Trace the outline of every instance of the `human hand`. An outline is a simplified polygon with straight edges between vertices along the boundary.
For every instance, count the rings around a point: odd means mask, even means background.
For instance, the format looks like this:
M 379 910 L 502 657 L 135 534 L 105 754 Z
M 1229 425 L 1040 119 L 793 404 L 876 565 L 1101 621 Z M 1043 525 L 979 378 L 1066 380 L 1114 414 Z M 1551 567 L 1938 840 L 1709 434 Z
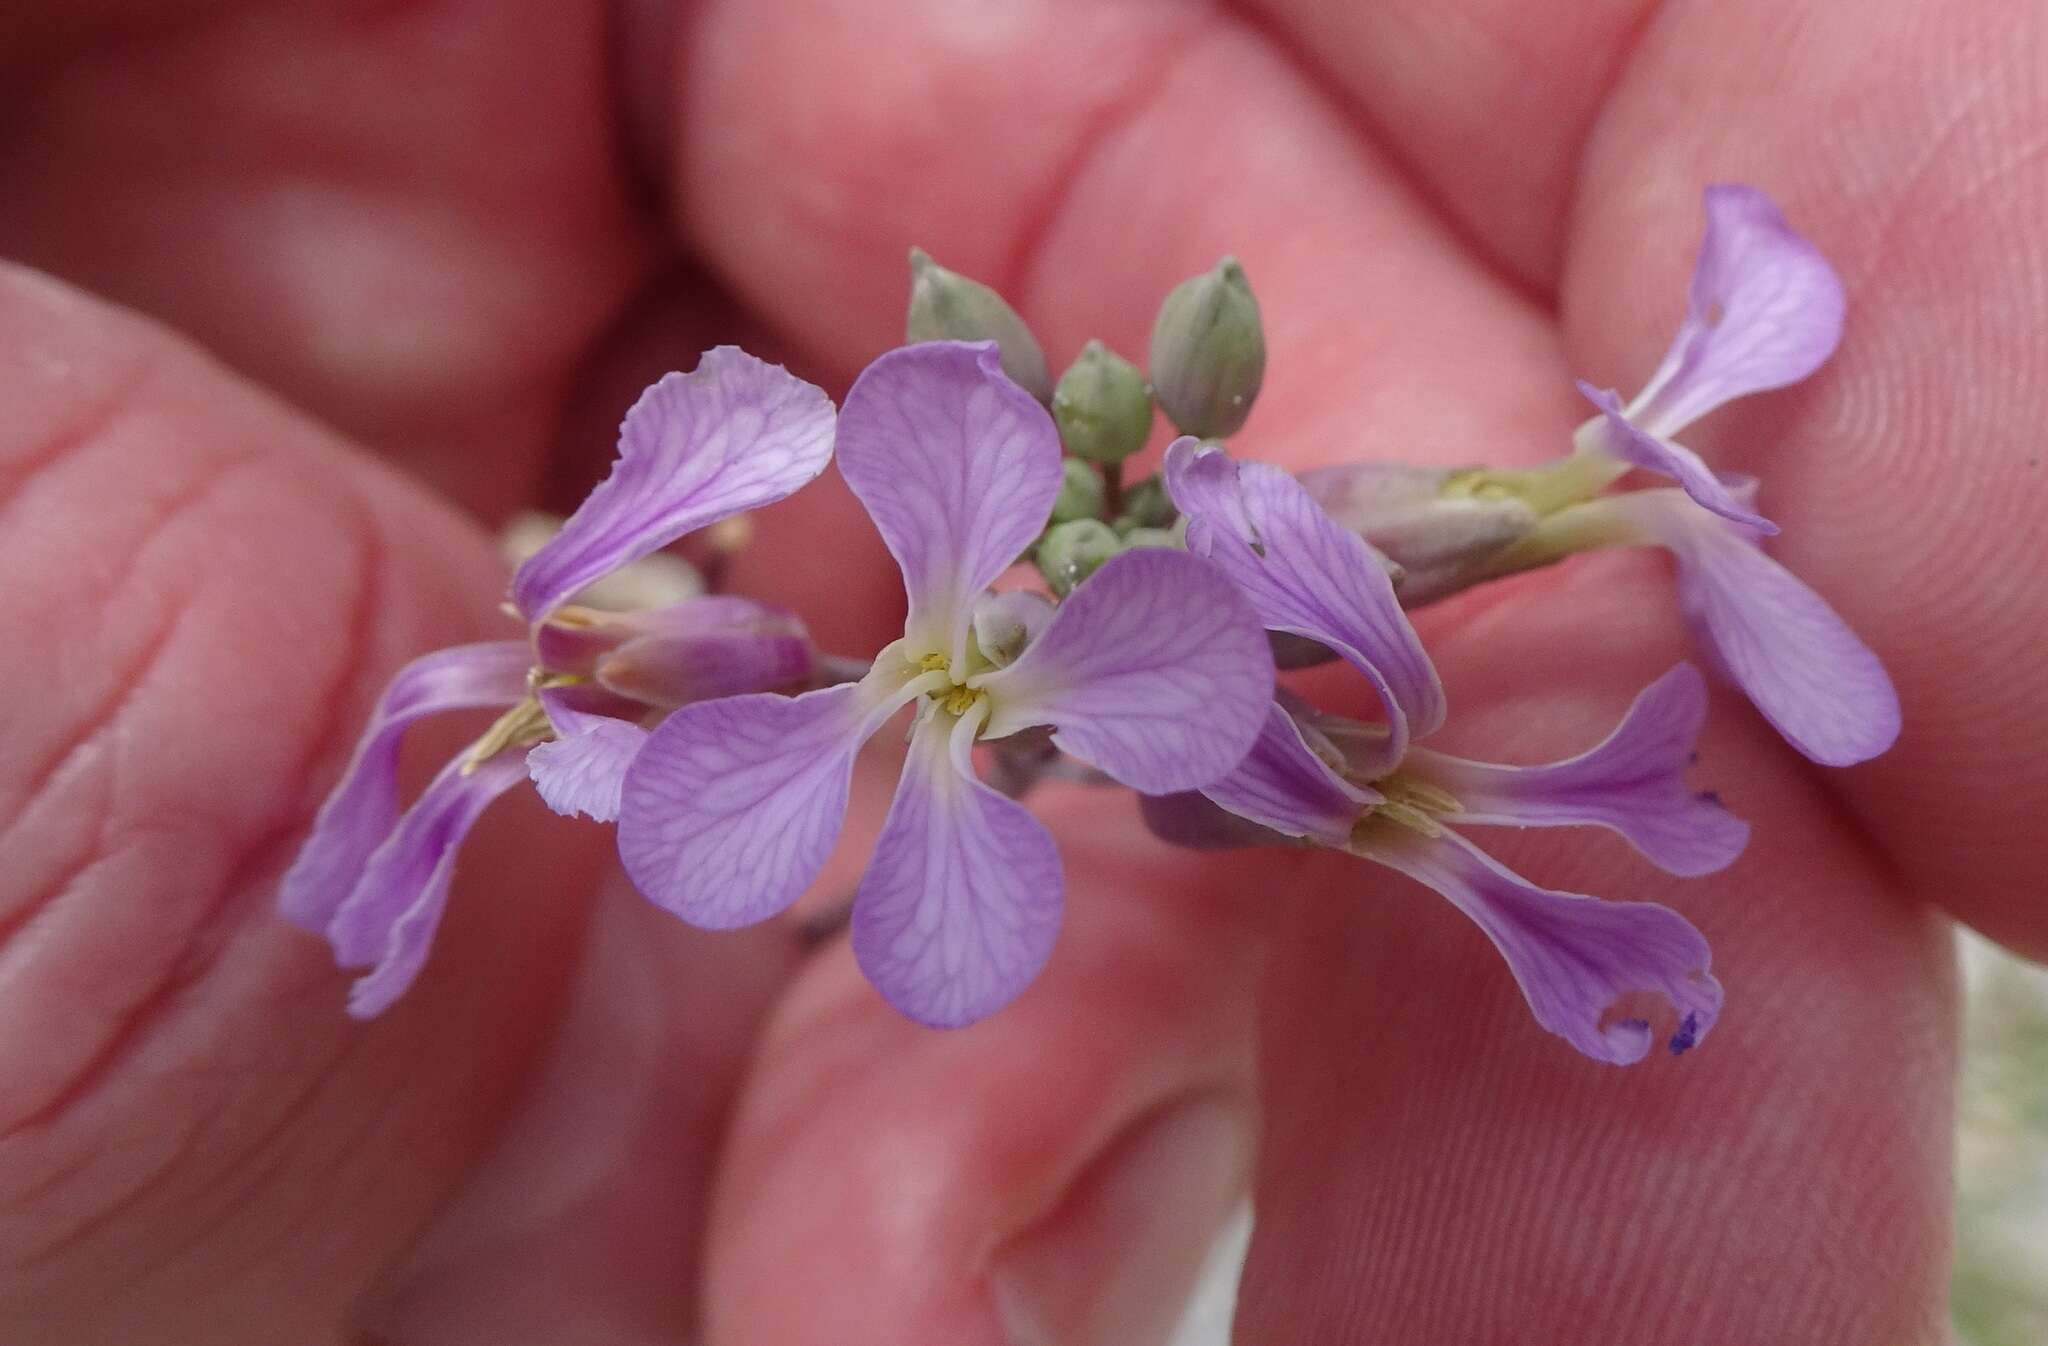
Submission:
M 1678 885 L 1604 840 L 1541 838 L 1501 853 L 1551 884 L 1674 904 L 1711 937 L 1730 1006 L 1709 1047 L 1683 1060 L 1603 1073 L 1537 1030 L 1483 940 L 1435 900 L 1342 859 L 1182 857 L 1144 840 L 1126 803 L 1047 797 L 1070 871 L 1069 923 L 1046 977 L 996 1020 L 950 1035 L 902 1023 L 862 985 L 843 947 L 804 957 L 784 930 L 701 936 L 605 886 L 607 834 L 512 804 L 470 844 L 451 922 L 415 994 L 367 1030 L 343 1021 L 325 953 L 269 913 L 274 880 L 377 687 L 404 656 L 490 631 L 503 579 L 473 531 L 160 333 L 16 278 L 0 301 L 11 525 L 17 705 L 8 770 L 4 1315 L 30 1341 L 665 1341 L 700 1314 L 708 1341 L 1002 1341 L 997 1315 L 1162 1303 L 1236 1192 L 1245 1122 L 1260 1116 L 1259 1221 L 1238 1329 L 1243 1340 L 1933 1340 L 1945 1285 L 1952 991 L 1942 907 L 2037 955 L 2048 945 L 2025 860 L 2048 780 L 2029 746 L 2044 600 L 2000 576 L 2041 570 L 2040 480 L 2022 436 L 2041 411 L 2038 95 L 2042 33 L 1978 5 L 1895 19 L 1845 6 L 1548 14 L 1499 3 L 1454 26 L 1437 6 L 1279 7 L 1255 17 L 1141 4 L 1007 9 L 715 5 L 673 24 L 623 9 L 628 60 L 607 72 L 599 12 L 441 7 L 314 18 L 236 11 L 167 20 L 9 18 L 8 60 L 55 72 L 18 92 L 0 249 L 157 315 L 485 515 L 587 473 L 646 363 L 683 365 L 734 321 L 677 253 L 703 257 L 806 372 L 842 378 L 899 335 L 903 247 L 914 240 L 1016 298 L 1058 362 L 1092 335 L 1135 353 L 1158 293 L 1228 249 L 1245 258 L 1268 313 L 1273 372 L 1241 445 L 1296 467 L 1354 457 L 1529 462 L 1559 450 L 1579 416 L 1569 378 L 1639 382 L 1672 321 L 1705 180 L 1764 183 L 1850 282 L 1850 334 L 1819 380 L 1718 416 L 1699 441 L 1723 467 L 1767 468 L 1776 550 L 1884 654 L 1905 701 L 1906 736 L 1878 763 L 1822 777 L 1792 758 L 1735 696 L 1717 700 L 1700 770 L 1758 829 L 1734 870 Z M 1581 747 L 1683 649 L 1654 559 L 1604 555 L 1426 615 L 1454 712 L 1444 745 L 1508 757 Z M 769 514 L 735 585 L 798 607 L 829 647 L 871 648 L 897 581 L 849 500 L 814 490 Z

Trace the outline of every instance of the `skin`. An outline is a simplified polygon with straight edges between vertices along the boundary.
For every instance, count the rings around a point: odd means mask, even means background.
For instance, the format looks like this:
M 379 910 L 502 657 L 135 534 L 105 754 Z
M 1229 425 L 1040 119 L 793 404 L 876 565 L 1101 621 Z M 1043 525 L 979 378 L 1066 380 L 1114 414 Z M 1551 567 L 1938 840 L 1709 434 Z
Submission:
M 0 752 L 0 1320 L 18 1343 L 802 1343 L 1003 1342 L 1007 1285 L 1033 1285 L 1052 1340 L 1085 1340 L 1072 1304 L 1108 1304 L 1093 1329 L 1146 1341 L 1241 1178 L 1259 1205 L 1236 1331 L 1243 1342 L 1936 1342 L 1944 1337 L 1958 918 L 2036 958 L 2048 952 L 2038 861 L 2048 762 L 2037 746 L 2048 634 L 2047 419 L 2048 18 L 1995 0 L 1530 5 L 1514 0 L 1267 0 L 1238 7 L 1024 0 L 963 17 L 955 0 L 282 5 L 110 0 L 8 6 L 0 26 L 0 319 L 0 682 L 12 695 Z M 1126 799 L 1046 793 L 1070 873 L 1067 926 L 1050 969 L 1012 1009 L 964 1033 L 919 1030 L 865 989 L 842 943 L 807 950 L 788 924 L 717 936 L 687 930 L 622 889 L 604 831 L 510 799 L 473 836 L 433 961 L 412 995 L 374 1025 L 349 1022 L 324 948 L 271 914 L 275 882 L 389 673 L 421 650 L 505 632 L 486 525 L 522 501 L 569 505 L 610 457 L 610 427 L 640 382 L 735 338 L 835 390 L 899 335 L 909 243 L 1011 295 L 1061 367 L 1089 336 L 1138 355 L 1158 296 L 1226 251 L 1242 257 L 1270 321 L 1270 377 L 1238 448 L 1299 467 L 1356 457 L 1525 463 L 1559 451 L 1583 414 L 1569 378 L 1638 387 L 1676 321 L 1706 181 L 1762 184 L 1841 269 L 1851 301 L 1843 350 L 1808 384 L 1718 413 L 1687 437 L 1721 467 L 1763 473 L 1777 556 L 1824 593 L 1887 660 L 1905 703 L 1905 736 L 1881 761 L 1825 773 L 1792 756 L 1735 694 L 1717 693 L 1696 774 L 1757 827 L 1734 869 L 1681 884 L 1602 835 L 1487 835 L 1490 850 L 1552 887 L 1671 903 L 1711 938 L 1730 1008 L 1701 1051 L 1617 1072 L 1541 1033 L 1482 936 L 1433 896 L 1341 857 L 1188 857 L 1146 840 Z M 1518 761 L 1581 749 L 1685 649 L 1659 558 L 1616 553 L 1491 588 L 1424 617 L 1455 713 L 1437 747 Z M 850 497 L 833 478 L 765 516 L 736 585 L 798 607 L 832 649 L 873 650 L 897 616 L 898 581 Z M 1162 1136 L 1194 1117 L 1212 1181 L 1154 1229 Z M 836 874 L 847 878 L 887 799 L 865 790 Z

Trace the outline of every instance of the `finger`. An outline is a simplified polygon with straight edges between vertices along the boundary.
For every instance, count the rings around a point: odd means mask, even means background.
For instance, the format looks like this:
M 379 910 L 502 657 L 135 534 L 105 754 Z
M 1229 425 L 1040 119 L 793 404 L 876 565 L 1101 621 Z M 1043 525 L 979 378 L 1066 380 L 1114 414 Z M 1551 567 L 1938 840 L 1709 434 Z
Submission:
M 85 26 L 42 34 L 49 51 L 16 86 L 0 151 L 0 251 L 168 320 L 236 366 L 362 440 L 391 450 L 462 501 L 495 516 L 530 494 L 555 412 L 577 357 L 640 281 L 651 248 L 631 205 L 611 122 L 602 7 L 586 5 L 232 7 L 187 3 L 175 23 L 161 13 L 112 42 Z
M 618 876 L 604 884 L 564 1007 L 489 1147 L 415 1247 L 369 1296 L 356 1318 L 371 1340 L 417 1346 L 553 1346 L 568 1341 L 623 1346 L 693 1340 L 702 1309 L 695 1272 L 704 1259 L 705 1216 L 729 1109 L 758 1026 L 802 952 L 787 930 L 767 927 L 733 937 L 692 930 L 646 902 Z
M 151 326 L 25 272 L 0 274 L 0 397 L 13 411 L 0 438 L 0 562 L 15 579 L 0 598 L 0 681 L 13 697 L 0 764 L 0 1081 L 0 1317 L 21 1342 L 337 1341 L 352 1300 L 420 1228 L 488 1137 L 558 992 L 603 840 L 520 801 L 494 812 L 471 839 L 441 945 L 412 997 L 369 1027 L 341 1013 L 345 984 L 320 943 L 285 925 L 271 909 L 276 878 L 349 751 L 370 699 L 402 659 L 489 630 L 504 577 L 483 541 L 442 510 Z M 552 848 L 544 869 L 518 843 L 522 834 Z
M 2048 296 L 2048 250 L 2037 224 L 2048 209 L 2048 161 L 2038 152 L 2048 123 L 2048 90 L 2035 75 L 2048 60 L 2048 15 L 1994 4 L 1801 5 L 1794 23 L 1782 7 L 1761 3 L 1661 13 L 1619 88 L 1591 152 L 1565 294 L 1576 369 L 1599 382 L 1638 386 L 1672 326 L 1697 230 L 1699 183 L 1733 176 L 1766 185 L 1843 273 L 1849 287 L 1849 324 L 1840 354 L 1808 386 L 1715 415 L 1696 432 L 1717 465 L 1762 475 L 1767 507 L 1789 522 L 1773 551 L 1830 599 L 1883 657 L 1903 698 L 1904 732 L 1896 748 L 1872 764 L 1830 778 L 1870 837 L 1910 885 L 2022 952 L 2048 957 L 2048 909 L 2040 902 L 2038 820 L 2048 808 L 2048 763 L 2014 727 L 2035 724 L 2048 689 L 2048 672 L 2034 652 L 2048 636 L 2048 595 L 2035 580 L 2048 570 L 2048 480 L 2036 428 L 2048 414 L 2048 350 L 2036 318 Z
M 1261 942 L 1262 913 L 1206 864 L 1147 842 L 1129 803 L 1085 792 L 1057 796 L 1051 808 L 1071 881 L 1066 925 L 1048 972 L 1008 1010 L 971 1028 L 940 1034 L 905 1021 L 867 988 L 843 943 L 808 967 L 776 1018 L 735 1115 L 713 1216 L 705 1330 L 709 1346 L 825 1341 L 854 1346 L 901 1342 L 1161 1346 L 1217 1229 L 1246 1187 L 1255 1119 L 1248 986 Z

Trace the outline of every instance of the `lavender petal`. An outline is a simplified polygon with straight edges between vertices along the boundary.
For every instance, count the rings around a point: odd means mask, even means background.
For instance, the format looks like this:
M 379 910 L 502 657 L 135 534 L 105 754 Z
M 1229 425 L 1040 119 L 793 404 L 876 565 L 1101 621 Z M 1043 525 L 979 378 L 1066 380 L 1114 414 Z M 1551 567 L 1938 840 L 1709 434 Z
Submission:
M 1307 838 L 1338 849 L 1348 845 L 1353 828 L 1382 795 L 1344 779 L 1310 747 L 1302 728 L 1278 702 L 1270 705 L 1254 746 L 1230 773 L 1201 792 L 1207 799 L 1228 812 L 1288 837 Z
M 1706 229 L 1688 294 L 1687 311 L 1673 343 L 1650 382 L 1627 410 L 1629 419 L 1653 436 L 1666 438 L 1730 399 L 1795 383 L 1822 365 L 1840 342 L 1845 306 L 1842 283 L 1816 248 L 1790 227 L 1770 197 L 1752 187 L 1721 183 L 1705 191 Z
M 856 895 L 851 924 L 852 951 L 865 974 L 889 1003 L 914 1020 L 940 1028 L 972 1023 L 1009 1003 L 1036 977 L 1050 955 L 1060 922 L 1064 885 L 1053 837 L 1023 807 L 974 779 L 969 758 L 970 739 L 943 714 L 927 715 L 913 734 L 909 757 L 877 847 Z
M 1542 766 L 1516 767 L 1468 760 L 1413 747 L 1401 770 L 1453 795 L 1463 807 L 1447 820 L 1460 825 L 1557 826 L 1596 825 L 1616 831 L 1655 864 L 1676 875 L 1695 876 L 1715 872 L 1734 862 L 1746 845 L 1750 828 L 1712 797 L 1687 790 L 1683 778 L 1706 713 L 1706 681 L 1692 664 L 1679 664 L 1639 693 L 1620 725 L 1598 746 L 1573 758 Z
M 1696 503 L 1712 512 L 1766 534 L 1776 534 L 1779 528 L 1742 502 L 1698 455 L 1681 444 L 1651 435 L 1634 425 L 1624 413 L 1619 397 L 1610 390 L 1600 390 L 1582 380 L 1576 386 L 1603 414 L 1594 424 L 1591 439 L 1606 454 L 1676 480 Z
M 408 989 L 423 967 L 442 914 L 461 842 L 486 807 L 525 776 L 518 753 L 502 753 L 467 773 L 460 757 L 448 763 L 364 865 L 358 882 L 331 922 L 327 932 L 341 966 L 372 968 L 351 987 L 348 1009 L 354 1017 L 367 1019 L 384 1011 Z
M 691 374 L 670 373 L 649 388 L 623 418 L 618 457 L 609 476 L 593 490 L 556 536 L 518 568 L 512 582 L 512 601 L 530 622 L 538 621 L 593 581 L 697 529 L 788 496 L 822 472 L 832 452 L 833 411 L 823 391 L 732 346 L 709 350 Z
M 1679 914 L 1656 904 L 1609 901 L 1539 888 L 1505 868 L 1456 833 L 1447 830 L 1433 837 L 1385 823 L 1361 837 L 1358 852 L 1438 891 L 1478 924 L 1507 961 L 1538 1023 L 1594 1059 L 1625 1066 L 1643 1059 L 1653 1042 L 1650 1025 L 1628 1002 L 1638 994 L 1661 996 L 1674 1007 L 1677 1023 L 1667 1043 L 1675 1055 L 1707 1037 L 1720 1011 L 1724 993 L 1709 971 L 1711 953 L 1702 935 Z
M 611 822 L 617 819 L 625 774 L 650 734 L 638 724 L 579 708 L 573 689 L 548 689 L 539 697 L 558 738 L 532 747 L 525 758 L 528 772 L 544 802 L 554 811 L 565 816 L 586 815 L 596 822 Z
M 322 806 L 308 838 L 281 883 L 277 905 L 288 921 L 321 934 L 355 887 L 365 864 L 398 822 L 399 751 L 405 730 L 421 718 L 445 712 L 511 706 L 522 698 L 532 654 L 522 642 L 492 642 L 438 650 L 409 663 L 393 678 L 360 738 L 351 763 Z
M 856 751 L 894 702 L 886 702 L 865 682 L 822 689 L 794 698 L 760 693 L 693 704 L 674 712 L 652 731 L 626 774 L 618 821 L 618 842 L 624 868 L 644 896 L 696 926 L 724 929 L 752 924 L 778 913 L 801 895 L 826 860 L 844 819 Z
M 1131 787 L 1152 795 L 1200 787 L 1222 776 L 1251 748 L 1274 691 L 1273 663 L 1265 635 L 1251 606 L 1219 569 L 1185 552 L 1146 548 L 1115 556 L 1063 602 L 1038 638 L 1007 668 L 968 680 L 988 694 L 992 708 L 987 734 L 995 738 L 1038 724 L 1052 725 L 1057 746 Z
M 905 634 L 917 651 L 942 653 L 963 664 L 972 605 L 988 585 L 1023 553 L 1045 525 L 1062 478 L 1058 434 L 1046 410 L 1003 374 L 994 343 L 933 342 L 891 350 L 867 366 L 847 395 L 840 421 L 837 456 L 842 475 L 869 513 L 903 572 L 909 603 Z
M 1643 541 L 1667 547 L 1677 560 L 1679 605 L 1696 638 L 1711 650 L 1715 665 L 1731 677 L 1787 741 L 1812 760 L 1831 767 L 1849 765 L 1883 754 L 1897 738 L 1902 718 L 1896 692 L 1879 659 L 1820 596 L 1763 552 L 1753 532 L 1700 512 L 1678 491 L 1656 490 L 1629 493 L 1597 503 L 1634 528 Z
M 1348 661 L 1374 684 L 1385 706 L 1391 730 L 1382 767 L 1397 764 L 1411 736 L 1423 736 L 1440 726 L 1445 714 L 1444 696 L 1433 666 L 1399 604 L 1383 561 L 1361 538 L 1339 526 L 1292 476 L 1267 463 L 1235 463 L 1221 450 L 1184 437 L 1167 451 L 1166 478 L 1169 493 L 1188 518 L 1188 551 L 1217 563 L 1250 599 L 1265 626 L 1323 643 Z

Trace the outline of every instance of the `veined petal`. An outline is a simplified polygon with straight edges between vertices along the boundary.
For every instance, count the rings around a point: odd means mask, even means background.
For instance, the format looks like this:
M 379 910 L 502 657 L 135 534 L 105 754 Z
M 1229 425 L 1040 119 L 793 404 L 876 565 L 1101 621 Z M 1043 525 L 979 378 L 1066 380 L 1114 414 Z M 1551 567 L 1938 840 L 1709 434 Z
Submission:
M 692 374 L 670 373 L 648 388 L 623 419 L 618 457 L 609 476 L 593 490 L 554 538 L 520 566 L 512 579 L 512 601 L 530 622 L 538 621 L 594 580 L 687 534 L 729 516 L 781 500 L 818 475 L 831 457 L 834 419 L 831 403 L 821 390 L 734 347 L 724 346 L 706 352 Z
M 1842 283 L 1815 247 L 1789 226 L 1770 197 L 1753 187 L 1720 183 L 1705 191 L 1706 229 L 1689 290 L 1686 314 L 1672 345 L 1648 385 L 1629 408 L 1628 417 L 1652 436 L 1667 437 L 1730 399 L 1795 383 L 1818 369 L 1840 342 L 1845 305 Z
M 1268 463 L 1234 463 L 1221 450 L 1186 437 L 1169 448 L 1165 470 L 1169 493 L 1188 518 L 1188 550 L 1218 564 L 1250 599 L 1265 627 L 1316 640 L 1340 655 L 1373 682 L 1385 706 L 1391 730 L 1383 768 L 1398 763 L 1410 737 L 1429 734 L 1443 723 L 1446 703 L 1435 670 L 1401 608 L 1383 561 L 1362 539 L 1337 524 L 1293 477 Z
M 838 462 L 842 474 L 873 520 L 903 572 L 909 603 L 906 635 L 920 651 L 944 653 L 963 666 L 973 601 L 1027 549 L 1045 525 L 1062 476 L 1058 433 L 1044 408 L 1004 375 L 994 343 L 933 342 L 891 350 L 869 365 L 847 394 L 839 425 Z
M 1678 491 L 1654 490 L 1628 493 L 1595 502 L 1641 541 L 1667 547 L 1677 560 L 1679 606 L 1697 638 L 1788 742 L 1813 761 L 1832 766 L 1848 765 L 1880 755 L 1895 742 L 1901 723 L 1896 691 L 1878 658 L 1820 596 L 1764 553 L 1752 532 L 1696 510 Z
M 370 966 L 372 970 L 351 987 L 348 1012 L 361 1019 L 380 1014 L 409 988 L 424 964 L 444 908 L 458 849 L 483 810 L 525 776 L 518 753 L 502 753 L 465 773 L 462 757 L 451 761 L 407 811 L 381 846 L 369 857 L 352 892 L 336 913 L 327 931 L 339 963 L 346 967 Z
M 1746 845 L 1750 829 L 1712 795 L 1690 792 L 1682 781 L 1707 710 L 1705 679 L 1691 664 L 1679 664 L 1641 692 L 1618 727 L 1598 746 L 1573 758 L 1542 766 L 1516 767 L 1468 760 L 1412 747 L 1401 771 L 1446 791 L 1462 806 L 1446 822 L 1519 826 L 1601 825 L 1622 835 L 1646 857 L 1669 872 L 1688 877 L 1714 872 L 1734 862 Z
M 558 737 L 529 749 L 526 759 L 527 770 L 544 802 L 559 815 L 574 816 L 580 812 L 601 823 L 617 820 L 625 774 L 650 733 L 635 723 L 579 708 L 573 689 L 556 688 L 542 691 L 539 698 Z
M 1359 853 L 1401 872 L 1442 894 L 1478 924 L 1509 964 L 1538 1023 L 1595 1059 L 1619 1065 L 1633 1064 L 1646 1055 L 1654 1038 L 1648 1021 L 1632 1013 L 1629 998 L 1642 994 L 1661 996 L 1673 1005 L 1678 1023 L 1667 1044 L 1675 1055 L 1704 1039 L 1717 1019 L 1723 990 L 1709 972 L 1710 952 L 1705 938 L 1679 914 L 1656 904 L 1611 901 L 1542 889 L 1517 876 L 1451 830 L 1428 836 L 1391 823 L 1372 827 L 1359 842 Z
M 1695 502 L 1716 514 L 1768 534 L 1778 533 L 1778 527 L 1745 505 L 1698 455 L 1684 446 L 1643 431 L 1629 420 L 1615 392 L 1599 389 L 1582 380 L 1576 386 L 1603 414 L 1593 425 L 1590 442 L 1612 457 L 1675 479 Z
M 399 750 L 405 729 L 424 717 L 450 711 L 511 706 L 524 697 L 531 653 L 523 642 L 493 642 L 441 649 L 412 661 L 394 677 L 364 730 L 349 767 L 325 801 L 305 843 L 281 883 L 278 901 L 281 914 L 302 928 L 321 934 L 356 885 L 365 863 L 398 822 Z
M 1349 783 L 1309 747 L 1302 729 L 1279 703 L 1272 702 L 1251 750 L 1229 774 L 1201 791 L 1205 797 L 1228 812 L 1285 835 L 1340 848 L 1348 844 L 1353 828 L 1368 809 L 1383 798 L 1378 792 Z
M 969 680 L 987 693 L 992 709 L 987 734 L 995 738 L 1035 725 L 1052 725 L 1057 746 L 1143 793 L 1160 794 L 1204 786 L 1228 771 L 1252 745 L 1273 693 L 1274 675 L 1270 647 L 1251 605 L 1219 569 L 1187 553 L 1147 547 L 1114 557 L 1062 602 L 1043 631 L 1010 667 Z
M 694 925 L 717 929 L 749 925 L 776 914 L 801 895 L 826 860 L 844 819 L 855 757 L 861 744 L 904 699 L 904 682 L 888 685 L 873 680 L 812 691 L 796 698 L 763 693 L 695 703 L 673 712 L 649 736 L 626 774 L 618 822 L 619 849 L 625 869 L 645 897 Z
M 895 798 L 852 908 L 851 942 L 858 964 L 887 1001 L 911 1018 L 931 1026 L 952 1027 L 973 1023 L 1009 1003 L 1038 975 L 1053 948 L 1063 906 L 1063 879 L 1053 838 L 1025 808 L 976 780 L 968 757 L 975 723 L 934 712 L 918 724 Z

